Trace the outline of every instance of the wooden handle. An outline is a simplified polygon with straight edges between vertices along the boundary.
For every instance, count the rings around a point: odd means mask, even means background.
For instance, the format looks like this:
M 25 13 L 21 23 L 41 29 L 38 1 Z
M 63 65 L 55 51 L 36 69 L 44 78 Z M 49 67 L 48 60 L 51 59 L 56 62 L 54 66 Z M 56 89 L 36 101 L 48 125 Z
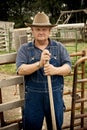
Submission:
M 56 122 L 55 111 L 54 107 L 53 94 L 52 89 L 51 76 L 48 75 L 47 77 L 48 83 L 49 96 L 50 104 L 51 113 L 52 123 L 53 130 L 57 130 Z M 47 63 L 49 63 L 48 60 Z
M 52 90 L 51 77 L 49 76 L 47 76 L 48 82 L 48 88 L 49 92 L 50 106 L 51 112 L 52 124 L 53 130 L 57 130 L 56 122 L 55 113 L 54 105 L 53 96 Z

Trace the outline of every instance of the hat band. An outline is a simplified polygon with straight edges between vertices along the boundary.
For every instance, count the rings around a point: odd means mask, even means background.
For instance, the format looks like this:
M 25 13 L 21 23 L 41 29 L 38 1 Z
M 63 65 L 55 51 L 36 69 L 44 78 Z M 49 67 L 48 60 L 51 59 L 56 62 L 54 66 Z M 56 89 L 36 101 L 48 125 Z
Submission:
M 47 25 L 45 26 L 50 25 L 52 24 L 49 23 L 34 23 L 31 25 L 45 25 L 43 26 Z

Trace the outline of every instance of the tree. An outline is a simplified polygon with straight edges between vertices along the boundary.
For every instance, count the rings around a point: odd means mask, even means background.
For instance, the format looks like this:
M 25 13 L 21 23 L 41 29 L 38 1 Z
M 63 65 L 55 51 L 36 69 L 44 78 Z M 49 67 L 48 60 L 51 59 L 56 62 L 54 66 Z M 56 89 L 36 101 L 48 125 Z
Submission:
M 22 0 L 15 0 L 17 1 L 14 0 L 10 1 L 12 0 L 7 1 L 9 2 L 9 20 L 13 20 L 15 23 L 16 27 L 20 27 L 24 26 L 24 21 L 26 17 L 25 18 L 26 11 L 27 13 L 27 8 L 25 8 L 29 5 L 29 1 L 25 0 L 20 1 Z M 30 1 L 30 3 L 31 3 L 31 2 Z
M 15 22 L 15 27 L 25 27 L 24 22 L 25 22 L 29 21 L 28 22 L 32 23 L 32 19 L 37 12 L 39 11 L 43 11 L 47 14 L 48 14 L 52 23 L 56 23 L 57 20 L 60 14 L 60 11 L 63 10 L 74 10 L 78 9 L 87 8 L 87 0 L 70 0 L 72 1 L 66 0 L 46 0 L 48 1 L 42 0 L 21 0 L 23 1 L 19 0 L 2 0 L 4 1 L 0 3 L 0 20 L 11 21 Z M 73 19 L 75 19 L 75 16 L 73 16 Z
M 7 0 L 3 0 L 3 1 L 4 2 L 0 1 L 0 20 L 7 21 L 9 16 L 8 15 L 8 7 Z

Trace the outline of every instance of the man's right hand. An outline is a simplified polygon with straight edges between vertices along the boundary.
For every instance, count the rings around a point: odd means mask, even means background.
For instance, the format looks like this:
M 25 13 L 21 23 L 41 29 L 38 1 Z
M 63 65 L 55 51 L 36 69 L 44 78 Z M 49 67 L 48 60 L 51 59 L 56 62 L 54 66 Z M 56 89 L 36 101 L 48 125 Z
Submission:
M 44 66 L 47 62 L 48 61 L 50 60 L 50 56 L 51 56 L 50 52 L 46 49 L 44 50 L 43 51 L 41 55 L 40 64 L 40 66 Z

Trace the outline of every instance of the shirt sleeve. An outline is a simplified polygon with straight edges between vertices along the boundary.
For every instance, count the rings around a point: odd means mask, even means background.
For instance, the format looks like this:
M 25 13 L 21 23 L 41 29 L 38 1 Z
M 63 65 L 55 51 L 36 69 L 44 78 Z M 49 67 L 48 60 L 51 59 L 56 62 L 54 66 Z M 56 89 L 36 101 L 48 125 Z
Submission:
M 17 71 L 19 67 L 23 64 L 27 64 L 27 56 L 26 45 L 27 44 L 23 45 L 18 49 L 16 60 L 16 63 Z

